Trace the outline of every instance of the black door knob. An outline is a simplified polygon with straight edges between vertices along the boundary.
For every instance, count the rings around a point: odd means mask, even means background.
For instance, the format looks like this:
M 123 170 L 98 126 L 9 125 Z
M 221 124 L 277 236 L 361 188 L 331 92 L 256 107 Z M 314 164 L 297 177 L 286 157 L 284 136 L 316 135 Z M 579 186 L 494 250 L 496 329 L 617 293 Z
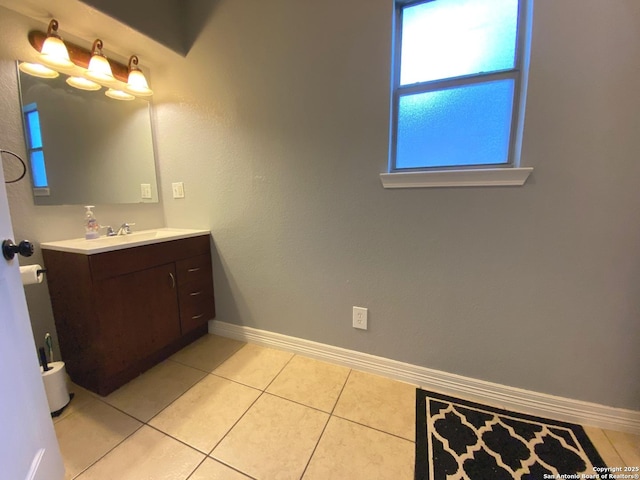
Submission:
M 6 260 L 12 260 L 16 253 L 22 256 L 26 257 L 30 257 L 34 252 L 34 247 L 32 243 L 27 240 L 23 240 L 16 246 L 11 239 L 7 239 L 2 242 L 2 251 L 3 255 Z

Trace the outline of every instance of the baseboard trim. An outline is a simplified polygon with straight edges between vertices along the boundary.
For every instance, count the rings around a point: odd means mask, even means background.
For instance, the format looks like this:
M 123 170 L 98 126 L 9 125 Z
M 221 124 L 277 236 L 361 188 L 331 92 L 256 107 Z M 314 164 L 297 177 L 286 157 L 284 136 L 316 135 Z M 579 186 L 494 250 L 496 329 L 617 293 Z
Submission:
M 296 353 L 332 363 L 414 384 L 426 389 L 454 396 L 458 395 L 470 400 L 532 415 L 640 435 L 640 411 L 616 408 L 512 387 L 444 372 L 338 347 L 276 333 L 214 320 L 209 322 L 209 332 L 221 336 Z

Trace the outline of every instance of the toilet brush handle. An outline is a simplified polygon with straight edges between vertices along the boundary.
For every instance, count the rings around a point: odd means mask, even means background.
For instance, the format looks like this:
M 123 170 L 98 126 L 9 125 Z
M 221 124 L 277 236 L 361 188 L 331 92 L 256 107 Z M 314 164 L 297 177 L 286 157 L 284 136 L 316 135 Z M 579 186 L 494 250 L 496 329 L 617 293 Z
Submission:
M 43 368 L 43 371 L 47 371 L 51 369 L 49 367 L 48 365 L 45 351 L 44 347 L 40 347 L 38 351 L 39 352 L 40 360 L 41 363 Z
M 53 347 L 52 338 L 50 334 L 46 332 L 45 339 L 45 344 L 47 348 L 49 357 L 48 357 L 50 362 L 54 362 L 53 353 Z

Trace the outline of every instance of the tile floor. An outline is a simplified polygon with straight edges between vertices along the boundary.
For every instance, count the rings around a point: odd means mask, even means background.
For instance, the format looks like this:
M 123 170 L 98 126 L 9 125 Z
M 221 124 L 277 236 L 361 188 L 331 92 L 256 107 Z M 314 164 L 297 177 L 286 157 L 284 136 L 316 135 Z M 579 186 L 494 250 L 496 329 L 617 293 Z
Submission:
M 346 479 L 387 479 L 400 480 L 413 478 L 415 386 L 277 350 L 244 343 L 213 335 L 206 335 L 107 397 L 99 397 L 76 386 L 71 387 L 76 396 L 63 414 L 54 421 L 68 479 L 89 480 L 149 480 Z M 623 433 L 584 427 L 609 466 L 640 466 L 640 437 Z

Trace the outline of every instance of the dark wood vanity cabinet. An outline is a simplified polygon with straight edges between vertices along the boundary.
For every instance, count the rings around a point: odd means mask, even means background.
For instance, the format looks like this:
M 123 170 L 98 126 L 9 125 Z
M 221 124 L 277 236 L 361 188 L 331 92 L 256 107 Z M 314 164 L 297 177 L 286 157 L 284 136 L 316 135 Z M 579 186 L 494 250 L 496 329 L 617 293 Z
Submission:
M 66 369 L 74 382 L 101 395 L 106 395 L 208 331 L 207 322 L 215 317 L 215 307 L 209 235 L 194 237 L 88 255 L 42 249 L 62 358 L 66 363 Z

